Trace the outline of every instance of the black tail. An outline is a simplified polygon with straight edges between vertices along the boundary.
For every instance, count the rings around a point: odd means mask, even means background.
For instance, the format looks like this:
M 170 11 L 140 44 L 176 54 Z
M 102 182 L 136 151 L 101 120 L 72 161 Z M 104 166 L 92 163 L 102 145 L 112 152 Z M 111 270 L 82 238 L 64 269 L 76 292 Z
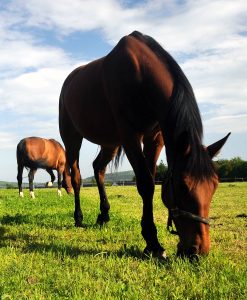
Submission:
M 25 139 L 23 139 L 18 143 L 17 147 L 16 152 L 17 163 L 18 165 L 23 164 L 23 155 L 25 148 Z
M 118 151 L 115 157 L 113 162 L 115 170 L 119 169 L 118 168 L 120 163 L 122 163 L 123 159 L 123 158 L 125 154 L 123 147 L 124 146 L 119 146 Z

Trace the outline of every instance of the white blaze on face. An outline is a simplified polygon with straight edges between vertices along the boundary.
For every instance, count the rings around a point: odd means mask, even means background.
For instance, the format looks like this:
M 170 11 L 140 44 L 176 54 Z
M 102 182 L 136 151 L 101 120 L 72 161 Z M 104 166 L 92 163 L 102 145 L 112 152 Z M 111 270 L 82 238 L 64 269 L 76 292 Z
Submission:
M 60 189 L 58 189 L 57 193 L 60 198 L 62 195 L 62 193 Z
M 30 197 L 34 199 L 35 197 L 34 192 L 32 191 L 30 191 Z
M 19 192 L 19 195 L 22 199 L 24 197 L 24 193 L 23 192 Z

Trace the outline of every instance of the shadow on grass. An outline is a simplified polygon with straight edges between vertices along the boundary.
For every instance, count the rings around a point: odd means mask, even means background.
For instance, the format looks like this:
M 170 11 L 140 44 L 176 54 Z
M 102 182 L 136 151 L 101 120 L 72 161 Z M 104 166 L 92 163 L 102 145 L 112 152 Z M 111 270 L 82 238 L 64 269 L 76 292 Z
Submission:
M 105 258 L 114 257 L 122 258 L 127 257 L 135 258 L 139 260 L 151 259 L 147 256 L 137 247 L 132 245 L 128 246 L 124 241 L 120 249 L 116 250 L 99 250 L 99 247 L 93 248 L 88 247 L 85 241 L 85 246 L 79 247 L 71 245 L 59 244 L 53 241 L 49 243 L 46 242 L 42 243 L 39 242 L 40 238 L 39 236 L 30 235 L 26 233 L 20 234 L 14 234 L 10 233 L 10 229 L 0 226 L 0 248 L 8 247 L 12 244 L 14 247 L 20 249 L 24 253 L 53 253 L 57 257 L 61 259 L 68 257 L 74 258 L 85 255 L 89 255 L 93 257 L 97 257 L 100 256 Z M 34 216 L 17 214 L 13 216 L 7 215 L 2 218 L 1 223 L 3 225 L 9 225 L 32 224 L 36 227 L 39 227 L 60 230 L 75 228 L 73 223 L 67 226 L 49 223 L 45 224 L 53 215 L 40 215 Z M 83 224 L 82 228 L 87 229 L 96 229 L 103 228 L 108 225 L 101 226 L 97 224 Z M 95 240 L 99 245 L 102 244 L 106 245 L 108 241 L 102 240 Z
M 43 253 L 45 252 L 50 253 L 52 252 L 55 256 L 62 258 L 67 256 L 71 258 L 75 258 L 81 256 L 88 255 L 94 257 L 98 257 L 98 256 L 102 257 L 107 258 L 114 256 L 121 258 L 124 257 L 133 257 L 139 259 L 143 259 L 143 253 L 138 249 L 134 247 L 131 247 L 127 249 L 113 250 L 109 250 L 101 251 L 95 248 L 86 248 L 73 246 L 63 245 L 57 245 L 52 243 L 50 244 L 43 244 L 34 242 L 29 244 L 22 249 L 24 253 L 36 252 Z
M 247 218 L 247 214 L 243 213 L 236 216 L 238 218 Z
M 85 240 L 85 245 L 79 247 L 79 246 L 60 244 L 52 241 L 51 243 L 37 241 L 40 237 L 31 236 L 28 234 L 19 235 L 9 234 L 9 230 L 4 228 L 5 227 L 0 227 L 0 248 L 6 248 L 10 246 L 10 244 L 23 253 L 32 253 L 36 254 L 38 253 L 45 256 L 49 254 L 54 255 L 56 259 L 63 261 L 67 258 L 75 259 L 81 257 L 86 256 L 90 256 L 90 260 L 96 259 L 98 257 L 108 260 L 109 259 L 113 259 L 120 258 L 118 259 L 131 258 L 135 259 L 140 262 L 145 261 L 150 261 L 153 263 L 166 268 L 168 271 L 172 266 L 173 262 L 175 261 L 186 260 L 176 256 L 175 254 L 168 257 L 168 259 L 162 260 L 145 255 L 141 249 L 134 245 L 127 245 L 124 243 L 118 250 L 106 249 L 102 250 L 96 247 L 94 248 L 89 246 Z M 193 265 L 199 265 L 199 261 L 193 261 Z M 105 241 L 103 244 L 108 244 Z M 99 243 L 102 243 L 100 240 Z
M 73 218 L 73 213 L 68 212 L 63 214 L 39 214 L 35 215 L 23 214 L 7 215 L 3 216 L 0 220 L 0 224 L 5 225 L 15 225 L 30 224 L 36 227 L 61 230 L 74 228 L 75 226 Z M 83 223 L 81 228 L 86 229 L 96 229 L 100 228 L 102 229 L 109 225 L 105 222 L 103 225 L 96 223 Z M 116 224 L 120 224 L 122 221 L 121 217 Z M 136 222 L 136 220 L 133 221 Z
M 97 257 L 103 257 L 107 259 L 111 257 L 115 257 L 120 258 L 129 257 L 134 258 L 140 260 L 150 259 L 150 257 L 144 255 L 142 251 L 136 246 L 130 245 L 129 247 L 124 243 L 120 249 L 116 250 L 101 250 L 97 247 L 93 248 L 88 247 L 88 245 L 85 241 L 85 247 L 83 246 L 79 247 L 71 245 L 59 244 L 53 241 L 49 243 L 45 242 L 40 242 L 36 240 L 41 238 L 40 237 L 27 234 L 11 234 L 8 229 L 7 229 L 2 226 L 0 228 L 0 248 L 6 248 L 11 245 L 18 249 L 23 253 L 40 253 L 42 254 L 47 253 L 52 253 L 58 258 L 62 260 L 66 257 L 75 258 L 86 255 L 92 256 L 92 258 Z M 107 242 L 98 241 L 98 243 L 106 245 Z
M 34 240 L 37 237 L 26 234 L 21 235 L 9 234 L 9 230 L 8 230 L 1 226 L 0 229 L 0 248 L 8 247 L 10 244 L 10 242 L 13 242 L 14 247 L 21 249 L 21 253 L 53 253 L 57 257 L 63 260 L 64 257 L 74 258 L 85 255 L 89 255 L 93 257 L 102 256 L 106 258 L 113 256 L 120 257 L 118 258 L 127 257 L 132 257 L 140 259 L 143 259 L 143 254 L 137 247 L 132 246 L 128 249 L 124 243 L 124 248 L 117 250 L 109 250 L 102 251 L 96 248 L 88 248 L 85 242 L 85 248 L 81 247 L 66 245 L 60 245 L 53 242 L 49 243 L 41 243 Z
M 18 224 L 18 225 L 22 224 L 26 224 L 30 223 L 30 219 L 29 215 L 28 215 L 17 214 L 13 216 L 7 215 L 3 216 L 1 220 L 1 224 L 6 225 L 11 225 Z
M 51 242 L 50 244 L 40 243 L 34 240 L 40 238 L 35 236 L 24 233 L 22 234 L 14 234 L 10 233 L 10 229 L 4 227 L 4 225 L 12 226 L 17 225 L 27 224 L 31 224 L 37 228 L 38 227 L 59 230 L 69 229 L 74 228 L 74 224 L 72 223 L 66 226 L 55 224 L 56 220 L 52 223 L 51 223 L 53 215 L 39 214 L 35 216 L 26 214 L 17 214 L 15 215 L 7 215 L 3 216 L 1 220 L 0 233 L 0 248 L 8 247 L 12 242 L 16 248 L 20 248 L 24 253 L 31 252 L 37 252 L 41 253 L 46 252 L 51 252 L 60 257 L 63 256 L 76 257 L 80 255 L 88 255 L 97 256 L 102 255 L 106 257 L 113 255 L 118 257 L 129 256 L 127 257 L 143 258 L 142 252 L 138 249 L 134 247 L 127 248 L 125 243 L 123 246 L 123 248 L 117 251 L 104 251 L 102 252 L 97 249 L 91 249 L 65 245 L 59 245 L 55 243 Z M 82 227 L 84 229 L 101 229 L 108 225 L 101 226 L 95 223 L 93 224 L 83 224 Z M 98 241 L 100 245 L 100 243 L 106 244 L 106 242 Z M 66 213 L 66 219 L 68 216 Z
M 60 214 L 58 219 L 57 214 L 40 214 L 34 215 L 22 214 L 18 214 L 18 213 L 15 215 L 7 215 L 3 216 L 0 220 L 1 225 L 13 225 L 32 224 L 38 227 L 61 230 L 64 229 L 68 229 L 74 226 L 72 222 L 68 219 L 72 219 L 72 214 L 68 213 L 64 214 Z M 65 225 L 63 220 L 69 220 L 68 221 Z M 63 221 L 60 224 L 59 223 L 58 225 L 59 221 Z

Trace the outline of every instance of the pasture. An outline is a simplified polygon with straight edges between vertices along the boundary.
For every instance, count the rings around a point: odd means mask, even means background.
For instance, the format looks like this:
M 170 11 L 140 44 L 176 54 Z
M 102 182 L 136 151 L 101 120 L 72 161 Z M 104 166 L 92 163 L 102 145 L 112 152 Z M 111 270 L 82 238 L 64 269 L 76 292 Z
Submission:
M 247 183 L 225 183 L 220 185 L 213 199 L 210 212 L 211 224 L 211 251 L 208 257 L 200 259 L 198 263 L 191 264 L 188 260 L 182 260 L 175 256 L 178 237 L 169 234 L 166 230 L 167 211 L 160 198 L 160 186 L 156 186 L 154 202 L 154 214 L 160 240 L 170 258 L 166 263 L 160 263 L 151 258 L 143 257 L 142 253 L 145 243 L 140 233 L 141 229 L 140 223 L 142 207 L 142 202 L 135 187 L 107 187 L 111 207 L 109 223 L 102 228 L 95 225 L 99 209 L 99 197 L 96 187 L 81 189 L 82 208 L 84 215 L 84 228 L 75 228 L 73 216 L 74 206 L 73 196 L 66 195 L 64 190 L 62 198 L 57 197 L 56 189 L 39 189 L 35 191 L 36 199 L 29 199 L 28 190 L 24 190 L 25 198 L 19 198 L 17 189 L 0 190 L 0 291 L 1 299 L 247 299 L 247 287 L 246 283 L 247 273 L 247 218 Z

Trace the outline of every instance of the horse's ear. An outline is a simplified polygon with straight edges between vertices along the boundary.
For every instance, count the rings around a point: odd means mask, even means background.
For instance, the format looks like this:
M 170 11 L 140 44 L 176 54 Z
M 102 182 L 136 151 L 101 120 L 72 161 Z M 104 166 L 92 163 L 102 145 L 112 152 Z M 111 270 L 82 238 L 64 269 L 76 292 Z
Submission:
M 227 140 L 231 133 L 232 132 L 228 133 L 225 137 L 218 141 L 214 143 L 207 147 L 207 151 L 208 151 L 210 157 L 212 158 L 219 153 L 221 149 Z

